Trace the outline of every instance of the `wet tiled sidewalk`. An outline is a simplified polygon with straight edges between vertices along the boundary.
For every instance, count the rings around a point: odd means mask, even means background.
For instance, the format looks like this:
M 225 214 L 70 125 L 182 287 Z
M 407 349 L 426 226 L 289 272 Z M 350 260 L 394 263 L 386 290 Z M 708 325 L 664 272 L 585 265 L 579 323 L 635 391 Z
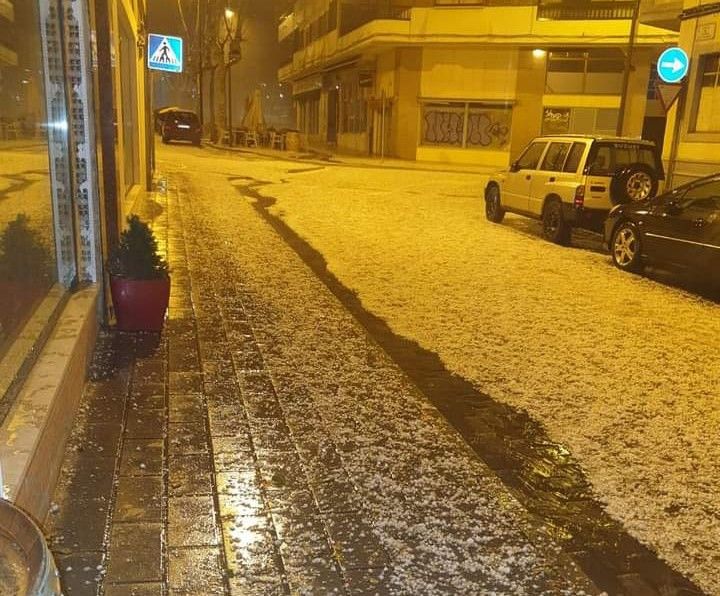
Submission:
M 335 451 L 311 440 L 298 444 L 292 440 L 246 314 L 235 296 L 226 306 L 215 294 L 212 279 L 197 271 L 203 290 L 193 290 L 181 225 L 168 232 L 166 217 L 154 223 L 155 233 L 166 239 L 173 274 L 169 320 L 163 336 L 108 333 L 100 338 L 92 374 L 71 441 L 47 526 L 67 595 L 108 594 L 220 594 L 265 595 L 293 593 L 385 593 L 383 582 L 387 557 L 365 524 L 362 507 Z M 167 205 L 171 220 L 181 222 L 177 203 Z
M 448 442 L 463 451 L 462 458 L 447 453 L 407 466 L 417 455 L 410 450 L 406 461 L 368 460 L 362 479 L 366 486 L 378 485 L 378 501 L 405 508 L 405 519 L 377 519 L 384 505 L 368 509 L 368 493 L 358 489 L 358 475 L 344 463 L 366 448 L 380 455 L 385 447 L 362 438 L 331 437 L 311 396 L 301 386 L 279 398 L 275 373 L 266 365 L 267 356 L 277 357 L 279 350 L 257 337 L 258 316 L 268 325 L 253 288 L 239 284 L 198 235 L 201 229 L 188 223 L 193 207 L 171 192 L 156 195 L 163 209 L 153 226 L 168 254 L 173 276 L 169 319 L 163 336 L 107 333 L 100 338 L 92 374 L 67 451 L 63 472 L 46 525 L 67 595 L 151 595 L 162 594 L 213 595 L 458 593 L 445 569 L 412 570 L 436 554 L 434 546 L 453 523 L 450 518 L 414 518 L 438 499 L 453 504 L 452 515 L 477 517 L 482 524 L 494 519 L 503 531 L 495 535 L 457 535 L 446 541 L 449 560 L 463 559 L 462 549 L 469 551 L 460 586 L 477 581 L 478 592 L 503 591 L 514 564 L 534 575 L 518 579 L 542 593 L 592 593 L 592 585 L 539 533 L 532 548 L 526 540 L 536 529 L 480 462 L 472 463 L 481 473 L 453 468 L 469 451 L 453 433 Z M 403 589 L 398 580 L 411 572 L 431 579 L 426 590 Z M 381 487 L 383 474 L 408 487 L 401 497 Z M 426 475 L 439 475 L 438 495 L 429 495 L 421 480 L 421 467 Z M 418 439 L 434 445 L 436 438 L 425 426 L 418 426 Z M 496 561 L 497 580 L 474 560 Z M 432 422 L 440 417 L 434 409 L 423 404 L 422 415 Z M 412 552 L 396 536 L 415 536 Z M 389 367 L 385 362 L 369 356 L 367 365 Z M 477 495 L 477 486 L 486 486 L 492 495 Z M 511 519 L 523 524 L 522 530 L 507 527 Z M 401 394 L 405 386 L 383 388 Z M 386 534 L 385 543 L 379 537 L 380 522 Z M 330 372 L 320 382 L 334 384 Z M 536 568 L 535 546 L 542 555 Z M 378 418 L 379 431 L 389 424 Z

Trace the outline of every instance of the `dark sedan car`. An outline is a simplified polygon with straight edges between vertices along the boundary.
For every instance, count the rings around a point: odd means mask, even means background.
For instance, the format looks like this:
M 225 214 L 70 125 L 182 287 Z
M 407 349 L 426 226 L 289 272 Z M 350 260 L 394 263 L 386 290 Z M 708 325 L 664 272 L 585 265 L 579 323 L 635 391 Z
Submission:
M 605 240 L 615 265 L 623 270 L 637 272 L 647 263 L 683 268 L 712 281 L 720 281 L 720 173 L 685 185 L 652 199 L 620 205 L 611 210 L 605 225 Z
M 165 144 L 172 140 L 180 140 L 189 141 L 198 146 L 201 144 L 201 126 L 198 116 L 194 112 L 186 110 L 172 110 L 164 113 L 162 119 L 161 132 L 162 140 Z

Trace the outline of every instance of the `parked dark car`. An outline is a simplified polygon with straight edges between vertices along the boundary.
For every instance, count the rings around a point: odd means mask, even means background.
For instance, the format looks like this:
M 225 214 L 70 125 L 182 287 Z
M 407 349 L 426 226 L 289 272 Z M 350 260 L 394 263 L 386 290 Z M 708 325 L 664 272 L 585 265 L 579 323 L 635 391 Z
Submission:
M 182 110 L 179 106 L 167 106 L 160 108 L 153 110 L 154 124 L 154 132 L 160 135 L 162 131 L 162 127 L 165 115 L 172 112 Z
M 616 266 L 623 270 L 639 272 L 646 263 L 682 268 L 709 281 L 720 282 L 720 173 L 681 186 L 655 198 L 639 202 L 620 205 L 612 209 L 605 224 L 605 242 Z
M 161 131 L 162 141 L 165 143 L 175 140 L 189 141 L 198 146 L 201 144 L 201 126 L 198 116 L 194 112 L 185 110 L 174 110 L 163 113 Z

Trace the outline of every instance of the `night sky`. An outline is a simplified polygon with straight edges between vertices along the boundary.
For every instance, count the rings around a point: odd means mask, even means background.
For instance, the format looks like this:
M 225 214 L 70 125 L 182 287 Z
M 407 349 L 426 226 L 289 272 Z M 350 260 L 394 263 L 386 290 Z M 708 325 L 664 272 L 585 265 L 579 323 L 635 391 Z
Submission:
M 233 122 L 239 123 L 244 113 L 245 100 L 257 87 L 263 91 L 263 109 L 268 126 L 280 127 L 292 126 L 290 93 L 288 87 L 280 88 L 277 79 L 277 70 L 287 58 L 281 52 L 277 42 L 277 28 L 278 18 L 292 7 L 292 0 L 245 0 L 242 53 L 242 59 L 232 67 Z M 177 0 L 149 0 L 148 32 L 184 37 L 184 32 L 177 5 Z M 197 110 L 197 100 L 188 84 L 181 84 L 176 75 L 156 75 L 155 82 L 155 107 L 166 105 L 177 105 Z M 196 0 L 182 0 L 186 18 L 194 25 L 197 7 Z

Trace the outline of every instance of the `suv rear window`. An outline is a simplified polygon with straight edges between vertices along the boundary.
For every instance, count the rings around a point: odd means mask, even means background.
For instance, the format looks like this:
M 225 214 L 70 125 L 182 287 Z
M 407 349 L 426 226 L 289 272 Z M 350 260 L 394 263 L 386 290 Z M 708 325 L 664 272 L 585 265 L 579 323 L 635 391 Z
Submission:
M 637 143 L 617 141 L 600 141 L 593 144 L 588 159 L 588 173 L 594 175 L 605 175 L 612 176 L 618 171 L 628 166 L 639 163 L 647 165 L 657 172 L 659 177 L 663 177 L 662 165 L 656 150 L 653 146 Z

